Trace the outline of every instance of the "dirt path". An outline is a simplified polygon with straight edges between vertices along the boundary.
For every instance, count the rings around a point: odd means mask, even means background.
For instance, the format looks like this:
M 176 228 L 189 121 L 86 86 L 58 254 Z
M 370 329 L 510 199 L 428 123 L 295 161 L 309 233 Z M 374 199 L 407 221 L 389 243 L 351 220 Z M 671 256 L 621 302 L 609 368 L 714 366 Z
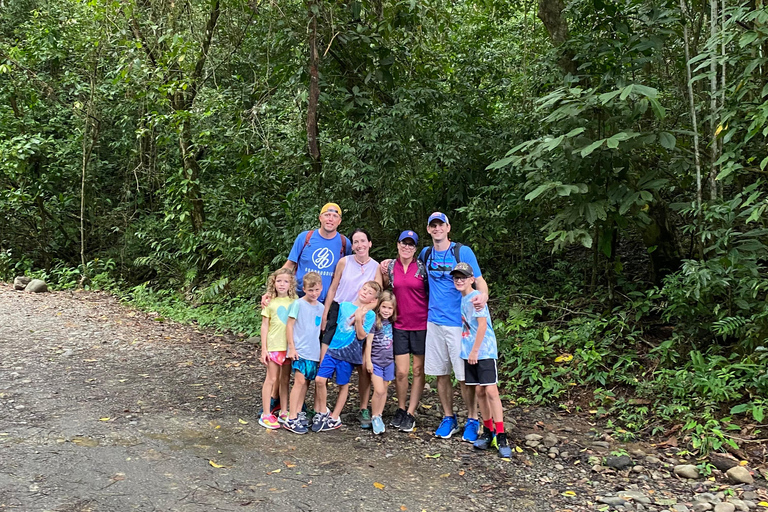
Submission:
M 300 510 L 304 511 L 389 510 L 494 510 L 535 511 L 595 509 L 597 495 L 628 486 L 670 497 L 681 504 L 692 495 L 690 484 L 673 479 L 667 482 L 628 472 L 602 475 L 589 470 L 587 458 L 595 452 L 587 433 L 566 424 L 557 415 L 545 410 L 521 411 L 513 408 L 513 438 L 524 447 L 524 433 L 557 433 L 559 452 L 570 451 L 564 458 L 527 449 L 508 462 L 455 440 L 437 440 L 431 434 L 438 421 L 437 405 L 423 410 L 416 433 L 388 432 L 377 439 L 351 421 L 338 432 L 299 436 L 283 431 L 265 431 L 256 423 L 263 369 L 252 357 L 252 348 L 241 337 L 218 335 L 163 321 L 125 307 L 106 294 L 62 292 L 35 295 L 13 291 L 9 285 L 0 286 L 0 510 L 121 511 Z M 665 510 L 666 503 L 648 505 L 644 510 Z

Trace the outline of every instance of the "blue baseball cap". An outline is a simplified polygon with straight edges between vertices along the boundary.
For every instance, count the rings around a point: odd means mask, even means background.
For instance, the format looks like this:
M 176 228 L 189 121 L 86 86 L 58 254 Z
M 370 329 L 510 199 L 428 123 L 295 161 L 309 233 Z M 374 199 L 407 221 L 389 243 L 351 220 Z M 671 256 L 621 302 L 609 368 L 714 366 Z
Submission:
M 444 213 L 438 212 L 434 212 L 429 216 L 428 221 L 428 226 L 432 221 L 437 220 L 439 220 L 445 224 L 449 224 L 448 218 L 447 217 Z
M 407 231 L 404 231 L 399 235 L 398 242 L 402 241 L 405 239 L 409 238 L 413 240 L 414 244 L 418 244 L 418 240 L 419 238 L 417 234 L 413 231 L 409 230 L 405 230 Z

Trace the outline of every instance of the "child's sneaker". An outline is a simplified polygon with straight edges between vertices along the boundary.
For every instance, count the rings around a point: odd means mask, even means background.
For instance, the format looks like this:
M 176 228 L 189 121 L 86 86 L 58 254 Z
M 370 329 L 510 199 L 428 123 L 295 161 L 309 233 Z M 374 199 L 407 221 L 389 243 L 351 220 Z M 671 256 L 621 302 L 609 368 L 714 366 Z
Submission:
M 450 438 L 453 434 L 458 432 L 459 430 L 458 424 L 455 416 L 445 416 L 442 420 L 438 428 L 435 433 L 435 436 L 441 438 L 446 439 Z
M 280 425 L 277 418 L 272 414 L 266 415 L 262 414 L 258 421 L 259 424 L 265 428 L 270 429 L 279 429 Z
M 299 412 L 297 418 L 300 423 L 305 427 L 309 427 L 309 420 L 308 420 L 306 412 L 302 411 L 303 412 Z
M 322 428 L 325 419 L 330 416 L 330 409 L 325 413 L 316 413 L 313 418 L 312 423 L 311 430 L 314 432 L 320 432 Z
M 509 447 L 507 438 L 505 433 L 500 433 L 495 436 L 497 447 L 498 447 L 499 457 L 504 458 L 510 458 L 512 455 L 512 449 Z
M 384 433 L 386 429 L 385 425 L 381 417 L 377 415 L 372 417 L 372 425 L 373 433 L 377 435 Z
M 358 418 L 360 422 L 361 428 L 366 429 L 371 428 L 371 421 L 372 423 L 370 412 L 367 408 L 365 409 L 360 409 Z
M 486 428 L 483 432 L 473 444 L 474 448 L 481 450 L 486 450 L 492 446 L 494 441 L 494 433 Z
M 334 419 L 329 415 L 323 419 L 322 424 L 319 431 L 325 431 L 334 430 L 340 428 L 342 425 L 341 419 Z
M 308 432 L 308 428 L 300 422 L 297 417 L 295 420 L 289 419 L 284 423 L 283 422 L 283 427 L 288 430 L 297 434 L 305 434 Z
M 478 439 L 480 423 L 479 423 L 478 419 L 472 418 L 468 418 L 465 427 L 462 438 L 462 440 L 467 442 L 474 443 Z
M 404 409 L 398 408 L 394 416 L 390 421 L 390 425 L 397 428 L 401 428 L 401 424 L 407 413 Z
M 411 414 L 406 412 L 401 422 L 399 427 L 400 431 L 407 432 L 412 432 L 415 427 L 415 417 Z
M 278 416 L 278 423 L 285 425 L 285 424 L 289 418 L 289 415 L 287 411 L 281 411 Z

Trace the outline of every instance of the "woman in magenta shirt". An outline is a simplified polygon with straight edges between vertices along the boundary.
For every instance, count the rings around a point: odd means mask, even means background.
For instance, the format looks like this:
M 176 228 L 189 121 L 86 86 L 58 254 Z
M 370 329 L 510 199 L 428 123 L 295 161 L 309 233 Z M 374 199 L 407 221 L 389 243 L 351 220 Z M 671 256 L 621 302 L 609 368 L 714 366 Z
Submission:
M 391 285 L 397 304 L 397 318 L 393 330 L 393 343 L 396 371 L 396 391 L 398 402 L 398 409 L 390 424 L 403 431 L 411 432 L 416 424 L 414 414 L 418 406 L 425 385 L 424 366 L 425 343 L 428 311 L 427 275 L 424 265 L 416 258 L 417 252 L 418 235 L 414 231 L 406 230 L 400 234 L 397 245 L 398 255 L 396 259 L 383 262 L 382 275 L 385 283 Z M 413 383 L 410 396 L 410 402 L 406 410 L 408 391 L 408 380 L 411 367 L 411 356 L 413 356 Z

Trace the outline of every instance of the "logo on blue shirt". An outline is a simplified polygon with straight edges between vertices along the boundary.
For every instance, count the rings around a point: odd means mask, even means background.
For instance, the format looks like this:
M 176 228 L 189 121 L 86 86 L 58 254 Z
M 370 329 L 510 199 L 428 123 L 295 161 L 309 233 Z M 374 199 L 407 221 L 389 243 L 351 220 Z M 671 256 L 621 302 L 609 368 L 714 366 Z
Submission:
M 317 269 L 321 270 L 329 267 L 333 264 L 335 259 L 333 252 L 329 248 L 325 247 L 321 247 L 314 251 L 312 255 L 312 260 Z

